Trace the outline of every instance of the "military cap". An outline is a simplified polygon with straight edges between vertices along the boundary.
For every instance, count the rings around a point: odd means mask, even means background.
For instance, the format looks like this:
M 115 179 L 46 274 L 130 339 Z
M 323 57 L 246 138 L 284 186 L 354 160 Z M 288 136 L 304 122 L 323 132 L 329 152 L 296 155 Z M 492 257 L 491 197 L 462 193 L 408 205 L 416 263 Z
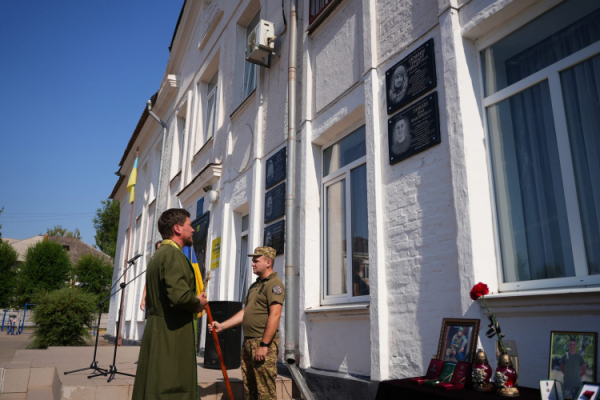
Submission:
M 249 257 L 260 256 L 265 256 L 274 259 L 276 255 L 276 250 L 271 247 L 263 246 L 265 247 L 257 247 L 254 252 L 255 253 L 249 254 L 248 255 Z

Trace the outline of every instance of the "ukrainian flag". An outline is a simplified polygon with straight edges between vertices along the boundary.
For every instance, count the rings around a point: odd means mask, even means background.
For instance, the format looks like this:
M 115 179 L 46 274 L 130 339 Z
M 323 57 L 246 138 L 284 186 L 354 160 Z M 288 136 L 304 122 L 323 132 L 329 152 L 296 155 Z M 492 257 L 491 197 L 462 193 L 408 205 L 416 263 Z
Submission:
M 136 157 L 134 164 L 127 186 L 127 192 L 128 190 L 130 196 L 129 199 L 129 203 L 133 203 L 134 202 L 135 192 L 135 188 L 137 177 L 137 171 L 138 157 Z
M 196 293 L 199 294 L 204 291 L 204 286 L 198 262 L 194 251 L 192 246 L 187 246 L 183 248 L 183 252 L 190 261 L 193 268 L 196 282 Z M 198 314 L 199 318 L 203 313 L 203 312 Z

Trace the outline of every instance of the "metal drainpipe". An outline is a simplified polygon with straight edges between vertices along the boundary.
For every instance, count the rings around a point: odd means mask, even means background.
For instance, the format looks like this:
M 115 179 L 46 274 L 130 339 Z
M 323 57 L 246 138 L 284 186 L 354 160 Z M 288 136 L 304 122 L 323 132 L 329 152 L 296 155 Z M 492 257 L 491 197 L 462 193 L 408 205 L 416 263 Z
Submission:
M 294 207 L 296 148 L 296 104 L 297 26 L 297 16 L 296 12 L 297 0 L 290 0 L 289 43 L 288 90 L 288 122 L 287 155 L 286 204 L 286 232 L 285 255 L 285 285 L 286 289 L 285 310 L 285 346 L 284 354 L 288 368 L 304 399 L 313 400 L 314 398 L 298 368 L 295 363 L 296 359 L 295 355 L 296 335 L 294 323 L 296 319 L 295 314 L 295 270 L 293 257 L 295 253 L 294 245 L 295 237 L 295 218 Z
M 163 160 L 164 153 L 167 134 L 167 125 L 151 111 L 152 107 L 152 101 L 148 99 L 147 104 L 147 109 L 149 113 L 163 128 L 163 135 L 161 147 L 158 182 L 157 186 L 156 199 L 155 212 L 153 217 L 152 232 L 152 242 L 151 251 L 150 255 L 152 256 L 155 251 L 155 246 L 154 246 L 156 234 L 157 227 L 157 223 L 159 207 L 159 200 L 162 180 Z

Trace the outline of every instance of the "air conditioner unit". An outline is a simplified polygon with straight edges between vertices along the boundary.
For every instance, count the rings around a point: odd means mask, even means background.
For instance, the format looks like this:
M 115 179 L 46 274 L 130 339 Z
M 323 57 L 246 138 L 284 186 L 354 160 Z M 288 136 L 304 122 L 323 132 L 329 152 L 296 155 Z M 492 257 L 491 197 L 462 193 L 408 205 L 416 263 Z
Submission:
M 258 24 L 248 36 L 246 51 L 246 61 L 263 66 L 269 67 L 269 63 L 265 61 L 265 57 L 269 56 L 274 50 L 274 42 L 270 42 L 269 39 L 274 37 L 274 24 L 268 21 L 260 20 Z

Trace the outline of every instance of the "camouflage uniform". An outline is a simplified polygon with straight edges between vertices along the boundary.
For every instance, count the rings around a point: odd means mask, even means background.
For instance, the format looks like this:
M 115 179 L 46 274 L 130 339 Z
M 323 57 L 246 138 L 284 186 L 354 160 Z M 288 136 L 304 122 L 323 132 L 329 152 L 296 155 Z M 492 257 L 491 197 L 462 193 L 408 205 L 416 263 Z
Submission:
M 270 305 L 274 303 L 284 304 L 285 290 L 282 282 L 276 272 L 272 272 L 269 276 L 263 279 L 257 278 L 250 288 L 244 301 L 245 306 L 243 319 L 244 341 L 242 349 L 241 364 L 245 391 L 247 400 L 277 400 L 276 388 L 277 364 L 280 341 L 277 330 L 268 348 L 266 359 L 260 362 L 256 361 L 255 356 L 263 338 L 270 312 Z M 251 256 L 259 255 L 274 258 L 276 254 L 275 249 L 268 247 L 258 247 Z
M 244 340 L 242 351 L 241 366 L 243 377 L 246 398 L 250 400 L 269 400 L 277 398 L 276 393 L 277 362 L 279 351 L 280 339 L 274 339 L 270 344 L 265 361 L 261 362 L 256 362 L 255 357 L 261 338 L 250 338 Z

